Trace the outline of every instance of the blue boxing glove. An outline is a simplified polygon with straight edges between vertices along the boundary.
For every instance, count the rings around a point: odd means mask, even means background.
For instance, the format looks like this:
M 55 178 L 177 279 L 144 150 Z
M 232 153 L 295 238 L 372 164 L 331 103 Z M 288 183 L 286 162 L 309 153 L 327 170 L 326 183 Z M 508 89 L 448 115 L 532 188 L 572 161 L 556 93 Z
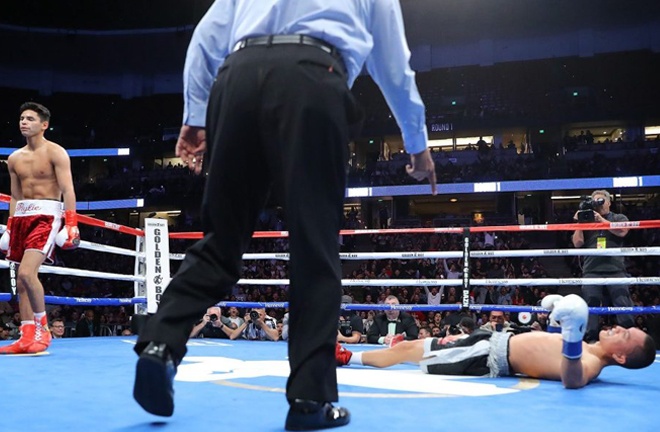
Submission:
M 553 311 L 555 304 L 564 298 L 563 296 L 556 294 L 546 295 L 542 300 L 541 307 L 549 310 L 551 312 Z M 552 333 L 560 333 L 561 329 L 560 325 L 550 314 L 547 328 L 547 332 Z
M 582 341 L 585 333 L 589 313 L 589 309 L 587 304 L 579 295 L 571 294 L 554 303 L 550 317 L 561 324 L 561 332 L 563 340 L 563 347 L 562 352 L 565 357 L 569 359 L 577 359 L 581 358 L 582 352 Z

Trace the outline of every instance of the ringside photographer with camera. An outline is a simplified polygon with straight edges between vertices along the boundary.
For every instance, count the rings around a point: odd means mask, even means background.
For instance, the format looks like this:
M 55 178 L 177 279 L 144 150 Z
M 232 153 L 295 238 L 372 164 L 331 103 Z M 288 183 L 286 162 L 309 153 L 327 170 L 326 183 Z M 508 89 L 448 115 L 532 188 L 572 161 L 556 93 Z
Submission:
M 220 338 L 227 339 L 231 333 L 236 327 L 228 318 L 223 316 L 219 307 L 210 307 L 202 318 L 193 328 L 190 335 L 190 338 L 194 338 L 198 337 L 205 338 Z
M 362 319 L 355 311 L 345 310 L 342 309 L 340 313 L 338 325 L 337 342 L 350 343 L 355 344 L 360 342 L 362 337 L 363 329 L 364 328 Z M 341 304 L 349 304 L 353 302 L 351 296 L 347 295 L 343 295 L 341 299 Z
M 610 212 L 611 196 L 607 190 L 595 190 L 590 197 L 580 202 L 580 210 L 574 214 L 574 220 L 582 222 L 610 223 L 628 221 L 626 215 Z M 590 307 L 610 306 L 621 307 L 633 307 L 628 285 L 582 285 L 582 296 Z M 602 249 L 623 247 L 624 239 L 629 229 L 618 229 L 590 230 L 586 231 L 576 230 L 572 237 L 572 243 L 577 249 L 582 247 Z M 583 261 L 582 272 L 582 278 L 609 278 L 628 277 L 623 256 L 586 256 Z M 598 340 L 598 315 L 590 315 L 584 341 L 590 342 Z M 620 326 L 627 328 L 634 327 L 633 315 L 616 315 L 617 321 Z
M 267 315 L 264 308 L 253 308 L 244 317 L 244 323 L 234 330 L 232 332 L 229 336 L 232 340 L 242 337 L 249 340 L 268 340 L 277 341 L 279 338 L 279 333 L 277 329 L 276 319 Z

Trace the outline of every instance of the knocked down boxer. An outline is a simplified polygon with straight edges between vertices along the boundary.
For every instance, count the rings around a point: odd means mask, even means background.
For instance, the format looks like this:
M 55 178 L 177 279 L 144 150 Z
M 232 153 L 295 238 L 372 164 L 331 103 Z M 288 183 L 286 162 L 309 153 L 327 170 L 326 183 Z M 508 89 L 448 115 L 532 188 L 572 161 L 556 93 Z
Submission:
M 589 313 L 587 304 L 581 297 L 573 294 L 567 296 L 551 295 L 544 298 L 542 307 L 551 310 L 549 332 L 532 332 L 517 334 L 479 330 L 463 338 L 445 340 L 438 338 L 429 338 L 412 341 L 403 341 L 390 348 L 356 353 L 347 350 L 338 344 L 336 350 L 337 365 L 364 365 L 382 368 L 405 362 L 417 362 L 424 372 L 432 374 L 453 375 L 488 376 L 492 377 L 522 374 L 532 378 L 561 380 L 565 388 L 573 389 L 583 387 L 598 376 L 605 366 L 617 365 L 630 369 L 639 369 L 651 365 L 655 359 L 656 348 L 652 338 L 639 329 L 617 327 L 599 332 L 599 342 L 592 344 L 582 342 Z

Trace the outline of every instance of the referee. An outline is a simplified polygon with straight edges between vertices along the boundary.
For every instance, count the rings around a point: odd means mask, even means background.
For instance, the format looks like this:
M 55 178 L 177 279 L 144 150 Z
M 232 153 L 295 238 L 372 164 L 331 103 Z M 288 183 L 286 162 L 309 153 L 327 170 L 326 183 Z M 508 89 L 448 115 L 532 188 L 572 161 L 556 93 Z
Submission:
M 341 267 L 337 237 L 341 226 L 348 156 L 348 144 L 363 116 L 349 88 L 365 66 L 382 91 L 402 131 L 405 147 L 411 158 L 406 170 L 414 179 L 430 181 L 432 194 L 436 192 L 435 166 L 428 150 L 424 109 L 410 65 L 399 0 L 216 0 L 197 26 L 188 49 L 184 71 L 184 117 L 175 152 L 192 171 L 201 174 L 203 163 L 208 175 L 202 205 L 204 237 L 188 250 L 184 261 L 163 296 L 158 312 L 149 320 L 135 348 L 139 356 L 133 395 L 144 409 L 154 414 L 168 416 L 173 412 L 173 379 L 177 366 L 186 353 L 185 343 L 195 321 L 209 307 L 223 298 L 240 277 L 241 255 L 246 251 L 259 213 L 272 189 L 282 193 L 290 237 L 289 342 L 290 373 L 285 393 L 290 406 L 285 424 L 286 430 L 312 430 L 346 425 L 350 419 L 349 410 L 331 405 L 338 397 L 334 352 L 341 295 Z

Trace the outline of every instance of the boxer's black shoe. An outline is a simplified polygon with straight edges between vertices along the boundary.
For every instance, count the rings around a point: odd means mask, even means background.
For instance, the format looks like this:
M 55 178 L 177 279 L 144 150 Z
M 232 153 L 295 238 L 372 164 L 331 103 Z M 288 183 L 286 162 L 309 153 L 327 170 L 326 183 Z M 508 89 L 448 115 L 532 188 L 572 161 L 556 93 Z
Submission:
M 339 407 L 334 407 L 330 402 L 321 402 L 296 399 L 290 402 L 290 406 L 285 425 L 285 429 L 291 431 L 302 431 L 332 428 L 347 425 L 350 421 L 350 413 L 347 409 Z
M 133 395 L 135 399 L 143 409 L 152 414 L 162 416 L 171 416 L 174 408 L 174 398 L 173 381 L 178 363 L 174 359 L 168 347 L 163 343 L 150 342 L 140 355 L 137 364 Z

